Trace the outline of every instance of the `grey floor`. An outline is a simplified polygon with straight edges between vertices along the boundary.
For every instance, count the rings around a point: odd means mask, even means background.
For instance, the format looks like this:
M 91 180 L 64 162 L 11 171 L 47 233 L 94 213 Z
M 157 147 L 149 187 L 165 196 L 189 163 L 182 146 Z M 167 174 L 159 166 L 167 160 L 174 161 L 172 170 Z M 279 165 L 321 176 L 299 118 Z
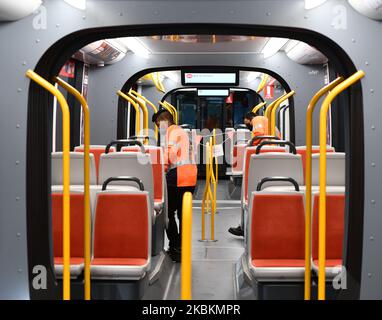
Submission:
M 230 226 L 236 226 L 240 219 L 240 202 L 227 200 L 226 195 L 227 184 L 225 180 L 219 182 L 217 192 L 217 207 L 218 213 L 215 217 L 215 238 L 219 241 L 213 242 L 200 242 L 201 236 L 201 204 L 200 200 L 195 200 L 193 204 L 193 225 L 192 258 L 192 285 L 193 299 L 206 300 L 215 300 L 219 299 L 228 300 L 234 299 L 234 266 L 243 252 L 243 239 L 230 235 L 227 231 Z M 180 285 L 180 267 L 179 263 L 176 267 L 174 275 L 168 292 L 167 299 L 179 299 Z M 209 235 L 209 223 L 210 215 L 206 215 L 206 222 L 207 238 Z M 196 196 L 204 191 L 204 183 L 200 183 Z

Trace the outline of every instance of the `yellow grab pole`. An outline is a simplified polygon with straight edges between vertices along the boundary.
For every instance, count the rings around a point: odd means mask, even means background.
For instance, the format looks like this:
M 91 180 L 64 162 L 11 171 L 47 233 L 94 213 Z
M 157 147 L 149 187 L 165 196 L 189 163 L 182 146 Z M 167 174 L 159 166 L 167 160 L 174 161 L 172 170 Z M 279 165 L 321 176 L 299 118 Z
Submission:
M 344 80 L 341 76 L 318 91 L 311 100 L 307 108 L 306 115 L 306 151 L 305 184 L 306 184 L 305 199 L 305 267 L 304 300 L 311 300 L 311 208 L 312 204 L 311 201 L 312 193 L 311 189 L 312 185 L 312 136 L 313 116 L 314 108 L 321 97 Z
M 210 151 L 210 157 L 211 161 L 210 166 L 211 166 L 210 170 L 212 179 L 212 182 L 214 189 L 213 195 L 211 195 L 211 217 L 210 221 L 211 225 L 210 228 L 210 237 L 213 242 L 215 240 L 214 223 L 215 218 L 216 202 L 216 177 L 214 176 L 213 159 L 212 147 L 214 142 L 214 140 L 211 136 L 210 141 L 210 146 L 211 144 Z
M 142 99 L 153 109 L 154 113 L 157 113 L 157 107 L 149 100 L 145 97 L 139 93 L 132 89 L 130 89 L 129 93 L 133 94 L 138 97 Z M 158 140 L 158 127 L 154 125 L 154 130 L 156 139 Z
M 271 129 L 270 131 L 272 136 L 276 136 L 276 114 L 277 110 L 281 104 L 283 102 L 288 99 L 295 94 L 295 91 L 293 90 L 291 91 L 285 95 L 284 95 L 276 102 L 271 111 L 271 122 L 270 120 Z
M 268 118 L 269 122 L 270 120 L 271 112 L 274 106 L 277 102 L 280 99 L 286 95 L 286 93 L 284 94 L 278 98 L 274 100 L 271 104 L 268 105 L 265 111 L 264 116 Z M 269 125 L 270 127 L 270 124 Z
M 146 106 L 144 102 L 132 94 L 131 93 L 127 93 L 127 96 L 134 100 L 139 106 L 142 111 L 143 115 L 143 134 L 144 136 L 148 136 L 148 111 Z M 145 138 L 144 143 L 145 144 L 147 144 L 147 140 Z
M 174 120 L 177 125 L 178 123 L 178 113 L 176 108 L 171 104 L 166 101 L 164 101 L 164 105 L 165 103 L 169 108 L 173 110 L 173 114 L 175 119 Z
M 253 107 L 252 112 L 256 114 L 260 109 L 266 105 L 266 102 L 261 102 L 263 103 L 260 103 L 257 105 Z
M 164 103 L 160 101 L 158 101 L 161 106 L 169 112 L 170 112 L 170 113 L 173 117 L 175 123 L 176 123 L 175 118 L 174 112 L 173 111 L 169 106 Z
M 320 110 L 320 132 L 319 136 L 320 142 L 319 171 L 320 178 L 319 181 L 319 188 L 320 192 L 319 199 L 319 255 L 318 290 L 318 300 L 325 300 L 325 285 L 326 247 L 326 162 L 327 116 L 331 103 L 339 94 L 365 76 L 364 71 L 358 71 L 335 87 L 333 89 L 324 100 Z
M 264 73 L 263 73 L 261 82 L 260 82 L 257 90 L 255 91 L 258 93 L 260 93 L 264 88 L 266 84 L 269 77 L 269 75 Z
M 85 300 L 91 300 L 91 282 L 90 273 L 91 251 L 91 220 L 90 197 L 90 114 L 89 107 L 86 100 L 80 92 L 69 84 L 57 76 L 54 80 L 62 87 L 74 96 L 80 103 L 82 107 L 84 115 L 84 288 Z
M 62 124 L 63 168 L 63 300 L 70 300 L 70 116 L 69 107 L 66 100 L 62 94 L 57 88 L 33 71 L 32 70 L 28 70 L 25 75 L 44 88 L 56 97 L 62 111 Z
M 120 91 L 117 92 L 117 93 L 120 97 L 124 99 L 131 104 L 134 108 L 135 109 L 136 121 L 135 135 L 140 135 L 140 109 L 137 103 L 131 98 L 122 92 Z
M 182 236 L 181 244 L 182 248 L 181 253 L 181 300 L 192 300 L 192 196 L 191 192 L 186 192 L 183 197 L 182 208 L 182 228 L 181 232 Z

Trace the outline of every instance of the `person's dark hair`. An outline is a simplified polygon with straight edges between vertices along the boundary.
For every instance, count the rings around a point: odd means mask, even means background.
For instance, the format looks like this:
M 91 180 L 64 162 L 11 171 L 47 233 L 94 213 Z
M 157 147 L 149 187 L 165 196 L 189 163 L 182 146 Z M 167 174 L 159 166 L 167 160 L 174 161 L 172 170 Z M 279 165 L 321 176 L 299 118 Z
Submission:
M 250 112 L 249 112 L 245 114 L 244 119 L 252 120 L 256 115 L 254 114 L 256 113 Z
M 169 123 L 170 124 L 174 124 L 173 116 L 172 115 L 168 110 L 164 109 L 160 109 L 158 112 L 153 114 L 152 118 L 152 122 L 155 123 L 158 121 L 166 121 L 166 119 Z

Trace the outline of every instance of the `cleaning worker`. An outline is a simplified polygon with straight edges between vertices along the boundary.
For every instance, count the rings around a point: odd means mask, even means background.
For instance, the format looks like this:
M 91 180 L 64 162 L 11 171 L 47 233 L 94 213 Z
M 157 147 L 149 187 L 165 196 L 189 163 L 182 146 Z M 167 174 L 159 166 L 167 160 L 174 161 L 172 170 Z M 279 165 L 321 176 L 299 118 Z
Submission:
M 160 137 L 164 151 L 164 163 L 166 175 L 168 200 L 168 212 L 169 224 L 166 231 L 169 242 L 169 246 L 168 253 L 174 262 L 180 262 L 181 254 L 181 229 L 182 205 L 183 195 L 187 192 L 194 192 L 197 181 L 197 167 L 195 162 L 194 155 L 190 141 L 189 136 L 186 131 L 179 126 L 175 125 L 173 117 L 167 110 L 161 109 L 152 116 L 152 120 L 159 129 Z M 175 213 L 176 211 L 179 222 L 179 226 L 176 224 Z
M 248 112 L 244 117 L 244 123 L 247 127 L 253 133 L 253 137 L 262 136 L 266 136 L 270 135 L 268 128 L 268 118 L 264 116 L 256 116 L 256 114 L 252 112 Z M 242 217 L 240 225 L 236 227 L 232 227 L 228 229 L 229 233 L 230 233 L 236 236 L 244 236 L 244 218 L 242 213 Z M 253 145 L 257 145 L 261 142 L 261 138 L 257 140 L 254 140 Z M 276 133 L 279 138 L 281 136 L 279 131 L 276 127 Z

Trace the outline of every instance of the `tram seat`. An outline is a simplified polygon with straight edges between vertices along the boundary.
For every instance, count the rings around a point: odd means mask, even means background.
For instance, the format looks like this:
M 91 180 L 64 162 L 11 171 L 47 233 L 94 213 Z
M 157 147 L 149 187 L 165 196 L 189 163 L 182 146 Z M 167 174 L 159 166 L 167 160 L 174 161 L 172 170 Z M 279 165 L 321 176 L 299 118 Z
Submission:
M 152 167 L 153 176 L 154 180 L 154 208 L 157 213 L 163 210 L 164 206 L 164 167 L 163 152 L 161 147 L 151 146 L 145 146 L 145 152 L 150 155 Z M 140 147 L 131 146 L 127 147 L 122 147 L 120 152 L 136 152 L 140 151 Z
M 233 142 L 234 132 L 235 132 L 234 128 L 226 128 L 225 131 L 225 141 L 226 139 L 225 145 L 226 161 L 229 167 L 230 166 L 232 165 L 233 155 L 233 146 L 234 140 Z
M 327 186 L 345 186 L 345 174 L 346 176 L 345 167 L 345 153 L 333 152 L 329 152 L 331 153 L 327 153 L 326 160 L 327 158 L 327 176 L 326 180 Z M 319 154 L 312 154 L 312 185 L 319 186 Z
M 233 146 L 232 165 L 232 175 L 241 176 L 242 176 L 243 172 L 244 153 L 247 146 L 245 143 L 241 143 Z
M 306 146 L 299 146 L 297 147 L 296 148 L 297 154 L 300 154 L 301 156 L 301 157 L 303 168 L 304 182 L 305 180 L 306 161 Z M 315 154 L 319 153 L 319 146 L 312 146 L 312 155 Z M 328 153 L 335 152 L 335 148 L 330 146 L 327 146 L 327 151 Z
M 343 248 L 344 226 L 345 198 L 345 194 L 332 191 L 327 191 L 326 200 L 326 268 L 325 272 L 327 278 L 332 279 L 342 271 L 342 254 Z M 313 270 L 318 274 L 318 222 L 319 200 L 319 192 L 314 192 L 312 198 L 312 261 L 313 259 L 312 266 Z
M 83 186 L 84 182 L 84 154 L 77 152 L 70 152 L 70 186 Z M 51 156 L 52 160 L 51 169 L 51 186 L 62 186 L 63 184 L 62 166 L 63 156 L 62 152 L 53 152 Z M 94 155 L 90 154 L 90 185 L 97 185 L 95 164 L 95 159 Z
M 248 202 L 248 192 L 247 194 L 248 177 L 249 171 L 250 157 L 256 153 L 256 146 L 252 146 L 254 147 L 248 147 L 245 149 L 244 158 L 243 170 L 242 193 L 242 201 Z M 265 146 L 261 148 L 260 153 L 264 153 L 277 152 L 285 153 L 286 150 L 285 147 L 269 146 Z
M 150 267 L 151 255 L 151 224 L 152 210 L 149 192 L 130 187 L 131 191 L 117 190 L 108 190 L 102 191 L 97 194 L 95 216 L 93 226 L 93 254 L 91 262 L 91 275 L 92 279 L 116 280 L 138 280 L 144 277 L 147 271 Z
M 300 191 L 274 192 L 259 191 L 251 192 L 249 211 L 249 217 L 247 234 L 249 266 L 252 274 L 257 282 L 294 282 L 303 281 L 304 277 L 304 232 L 305 224 L 304 193 Z
M 84 261 L 83 257 L 84 253 L 84 195 L 82 191 L 71 190 L 70 199 L 70 219 L 71 223 L 70 234 L 70 251 L 71 255 L 70 264 L 70 273 L 72 278 L 77 278 L 82 273 L 84 266 Z M 57 192 L 52 194 L 52 218 L 53 240 L 54 264 L 55 273 L 58 278 L 61 278 L 63 273 L 63 227 L 62 223 L 63 219 L 63 193 Z
M 154 208 L 154 186 L 153 171 L 150 156 L 149 154 L 145 154 L 134 152 L 116 152 L 114 153 L 102 154 L 100 159 L 99 184 L 102 185 L 109 177 L 132 176 L 139 178 L 143 182 L 144 188 L 149 193 L 150 203 L 150 207 Z M 117 181 L 112 183 L 109 185 L 117 186 L 130 185 L 134 186 L 134 182 Z M 153 223 L 155 220 L 155 214 L 153 217 Z
M 255 191 L 256 191 L 258 183 L 264 178 L 269 177 L 291 177 L 301 186 L 303 183 L 301 156 L 288 153 L 273 152 L 250 155 L 249 168 L 247 190 L 248 195 Z M 282 186 L 286 188 L 290 188 L 287 182 L 273 181 L 267 183 L 266 187 L 277 186 Z M 248 200 L 246 201 L 242 196 L 242 207 L 245 212 L 248 207 Z
M 98 180 L 99 172 L 99 165 L 101 154 L 103 154 L 105 151 L 106 146 L 102 145 L 90 145 L 89 152 L 94 155 L 96 170 L 96 176 Z M 84 152 L 84 146 L 83 145 L 75 147 L 74 151 L 77 152 Z M 111 147 L 109 151 L 110 152 L 114 152 L 116 151 L 115 147 Z

